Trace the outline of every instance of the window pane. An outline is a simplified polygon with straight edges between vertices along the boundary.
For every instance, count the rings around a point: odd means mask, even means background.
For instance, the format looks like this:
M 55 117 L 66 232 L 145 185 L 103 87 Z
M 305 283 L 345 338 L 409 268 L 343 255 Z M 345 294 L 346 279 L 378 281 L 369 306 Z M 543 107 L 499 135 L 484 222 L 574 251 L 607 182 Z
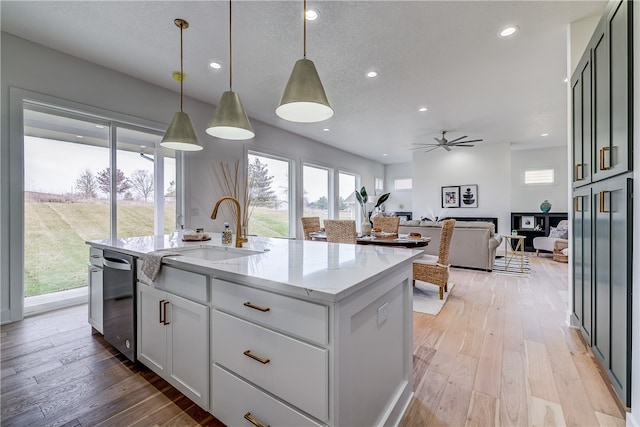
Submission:
M 303 196 L 304 216 L 318 216 L 322 220 L 330 218 L 329 213 L 329 170 L 323 168 L 305 165 L 303 167 Z
M 175 229 L 177 224 L 176 187 L 176 182 L 177 178 L 176 173 L 176 165 L 175 150 L 164 149 L 162 149 L 164 156 L 164 225 L 163 230 L 165 234 L 169 234 Z M 179 218 L 180 224 L 184 224 L 183 218 Z
M 394 182 L 394 188 L 395 190 L 399 190 L 412 189 L 412 179 L 408 178 L 404 179 L 395 179 Z
M 123 128 L 116 129 L 117 142 L 116 163 L 117 164 L 116 175 L 117 233 L 118 238 L 148 235 L 154 235 L 154 221 L 155 217 L 154 202 L 154 177 L 155 145 L 161 140 L 161 136 Z M 102 175 L 107 177 L 106 184 L 100 188 L 108 194 L 110 190 L 108 178 L 111 170 L 105 170 Z
M 104 125 L 34 110 L 25 105 L 24 114 L 24 275 L 25 297 L 38 295 L 86 286 L 87 276 L 87 247 L 84 241 L 109 237 L 110 220 L 109 199 L 99 189 L 97 173 L 109 166 L 109 128 Z
M 289 173 L 291 161 L 252 153 L 248 153 L 248 177 L 249 185 L 248 190 L 250 202 L 250 215 L 248 223 L 248 234 L 269 237 L 291 237 L 290 222 L 290 180 Z
M 339 219 L 356 219 L 356 202 L 354 193 L 356 189 L 356 176 L 348 173 L 340 172 L 339 175 L 339 199 L 338 203 Z
M 382 192 L 384 189 L 384 184 L 383 180 L 379 178 L 375 178 L 375 190 L 378 191 Z
M 537 169 L 535 170 L 525 170 L 524 177 L 524 183 L 528 185 L 535 184 L 550 184 L 554 183 L 554 169 Z

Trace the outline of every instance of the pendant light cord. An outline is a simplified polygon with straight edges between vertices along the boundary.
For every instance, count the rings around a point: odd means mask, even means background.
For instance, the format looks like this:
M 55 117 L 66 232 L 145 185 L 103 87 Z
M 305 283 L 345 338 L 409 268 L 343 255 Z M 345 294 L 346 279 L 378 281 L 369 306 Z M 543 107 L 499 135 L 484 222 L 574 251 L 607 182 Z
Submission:
M 231 92 L 232 90 L 232 62 L 233 64 L 232 57 L 232 0 L 229 0 L 229 87 Z
M 306 0 L 303 0 L 303 58 L 307 59 L 306 58 Z
M 183 83 L 184 79 L 183 64 L 183 30 L 184 24 L 180 22 L 180 67 L 181 65 L 180 74 L 180 111 L 183 112 Z

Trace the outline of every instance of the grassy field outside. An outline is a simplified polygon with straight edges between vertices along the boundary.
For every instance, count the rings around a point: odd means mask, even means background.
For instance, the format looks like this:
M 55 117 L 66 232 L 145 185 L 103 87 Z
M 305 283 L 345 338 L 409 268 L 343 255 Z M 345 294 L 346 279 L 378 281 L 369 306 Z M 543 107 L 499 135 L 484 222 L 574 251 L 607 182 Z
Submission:
M 25 228 L 24 281 L 26 297 L 86 286 L 87 280 L 88 247 L 85 240 L 104 239 L 109 238 L 109 206 L 107 201 L 68 203 L 25 201 Z M 118 224 L 119 236 L 153 235 L 153 204 L 148 204 L 131 202 L 118 204 Z M 175 206 L 167 203 L 165 211 L 166 220 L 165 233 L 169 233 L 174 229 L 175 215 Z
M 99 200 L 84 202 L 47 202 L 26 200 L 25 205 L 25 273 L 24 277 L 25 289 L 25 297 L 87 286 L 88 247 L 85 240 L 105 239 L 109 237 L 109 205 L 107 201 Z M 118 237 L 133 237 L 153 234 L 153 203 L 118 201 Z M 260 207 L 256 207 L 251 216 L 248 234 L 266 237 L 289 237 L 289 211 Z M 174 229 L 175 217 L 175 208 L 173 204 L 165 204 L 165 233 L 169 234 Z M 325 216 L 323 211 L 305 211 L 305 216 Z M 351 211 L 341 211 L 340 219 L 351 219 Z

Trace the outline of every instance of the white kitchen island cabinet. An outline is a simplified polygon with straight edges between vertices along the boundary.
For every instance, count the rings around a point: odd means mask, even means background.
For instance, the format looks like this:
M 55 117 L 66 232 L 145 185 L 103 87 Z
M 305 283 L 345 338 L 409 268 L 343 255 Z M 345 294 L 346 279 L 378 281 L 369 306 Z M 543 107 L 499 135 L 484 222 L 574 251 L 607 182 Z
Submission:
M 209 373 L 208 307 L 167 292 L 158 290 L 146 284 L 138 282 L 137 305 L 138 333 L 137 337 L 138 351 L 138 360 L 162 377 L 206 411 L 209 407 Z
M 171 356 L 161 350 L 171 348 L 169 335 L 163 334 L 158 325 L 163 320 L 178 323 L 175 313 L 164 315 L 163 303 L 177 308 L 177 298 L 205 309 L 197 321 L 185 323 L 178 335 L 185 338 L 180 344 L 181 350 L 201 353 L 203 345 L 207 346 L 205 368 L 200 361 L 184 360 L 185 372 L 206 374 L 208 389 L 194 397 L 176 384 L 176 378 L 168 381 L 227 425 L 316 426 L 385 426 L 398 424 L 412 397 L 412 293 L 411 270 L 412 260 L 422 255 L 420 250 L 277 239 L 250 238 L 246 255 L 229 254 L 216 261 L 190 256 L 207 250 L 187 252 L 164 258 L 160 274 L 153 284 L 138 271 L 138 359 L 165 378 Z M 166 248 L 179 252 L 182 247 L 195 248 L 204 245 L 169 242 L 165 235 L 120 241 L 92 241 L 91 246 L 115 248 L 141 257 L 151 251 Z M 205 404 L 200 400 L 208 391 L 209 401 Z M 184 311 L 193 316 L 192 306 Z M 184 275 L 184 280 L 168 280 Z M 209 319 L 205 328 L 203 318 Z

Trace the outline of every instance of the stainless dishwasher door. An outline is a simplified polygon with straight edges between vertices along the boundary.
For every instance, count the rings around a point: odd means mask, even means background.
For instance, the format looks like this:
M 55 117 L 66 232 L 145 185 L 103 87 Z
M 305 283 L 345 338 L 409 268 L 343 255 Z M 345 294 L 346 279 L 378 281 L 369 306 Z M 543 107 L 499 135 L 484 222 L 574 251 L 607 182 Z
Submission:
M 136 361 L 136 324 L 135 271 L 135 257 L 113 251 L 103 250 L 103 316 L 104 338 L 131 361 Z

